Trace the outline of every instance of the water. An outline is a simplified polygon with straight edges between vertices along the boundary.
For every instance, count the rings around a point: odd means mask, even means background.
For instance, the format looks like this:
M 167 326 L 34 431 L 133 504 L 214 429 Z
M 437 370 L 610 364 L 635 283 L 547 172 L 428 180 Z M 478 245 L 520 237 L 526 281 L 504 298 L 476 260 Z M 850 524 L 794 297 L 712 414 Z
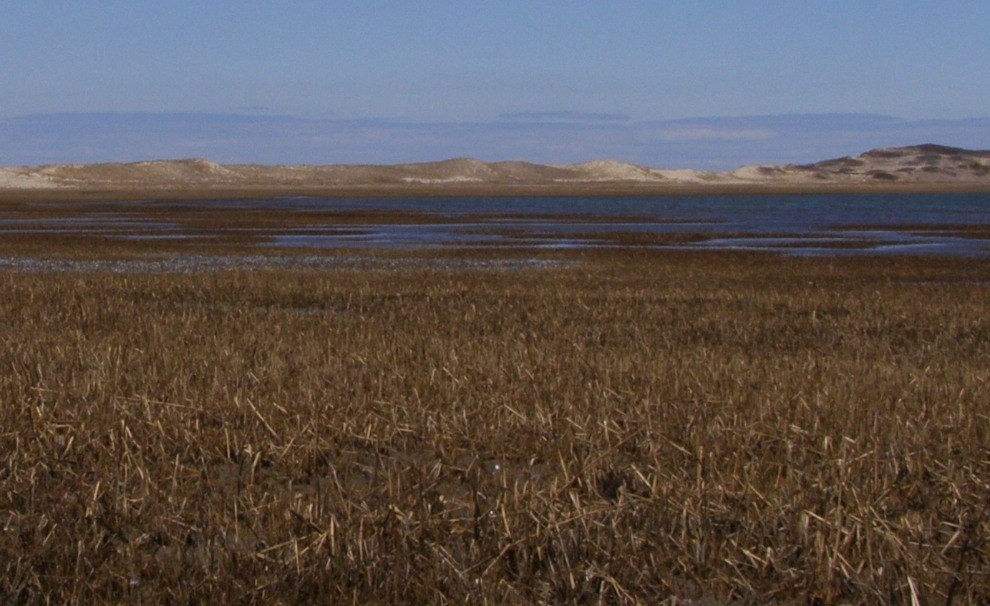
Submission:
M 193 232 L 182 221 L 200 211 L 266 211 L 270 213 L 312 214 L 312 222 L 302 227 L 266 228 L 246 227 L 210 230 L 210 237 L 248 232 L 261 238 L 260 247 L 319 247 L 353 249 L 496 248 L 546 249 L 551 248 L 631 247 L 679 250 L 729 250 L 766 251 L 787 255 L 871 255 L 898 254 L 990 257 L 990 194 L 921 194 L 913 195 L 771 195 L 663 197 L 510 197 L 355 199 L 289 198 L 195 202 L 106 203 L 98 212 L 58 218 L 0 219 L 0 238 L 6 233 L 82 233 L 115 238 L 184 239 Z M 369 217 L 366 223 L 341 225 L 319 217 L 317 211 L 358 212 Z M 170 222 L 160 223 L 141 216 L 141 206 L 155 210 L 167 209 Z M 394 213 L 401 212 L 408 222 L 396 224 Z
M 899 254 L 963 256 L 990 256 L 990 194 L 922 194 L 894 195 L 717 196 L 597 198 L 573 197 L 524 198 L 415 198 L 372 200 L 286 199 L 227 202 L 232 208 L 243 207 L 277 209 L 354 211 L 415 212 L 449 221 L 445 223 L 350 226 L 348 233 L 273 234 L 269 242 L 277 246 L 432 248 L 486 246 L 517 248 L 567 248 L 637 246 L 666 249 L 770 251 L 790 255 L 840 255 Z M 701 234 L 709 237 L 697 243 L 664 245 L 622 244 L 584 237 L 602 233 L 639 234 Z M 981 234 L 966 234 L 966 228 L 987 227 Z M 470 217 L 470 221 L 448 222 L 453 219 Z
M 512 197 L 355 199 L 285 198 L 209 202 L 211 206 L 231 208 L 358 211 L 398 211 L 415 212 L 445 217 L 475 216 L 480 214 L 503 215 L 567 215 L 591 218 L 644 218 L 677 223 L 718 223 L 750 228 L 760 232 L 783 231 L 844 225 L 947 224 L 990 225 L 990 194 L 807 195 L 661 196 L 604 198 L 596 197 Z

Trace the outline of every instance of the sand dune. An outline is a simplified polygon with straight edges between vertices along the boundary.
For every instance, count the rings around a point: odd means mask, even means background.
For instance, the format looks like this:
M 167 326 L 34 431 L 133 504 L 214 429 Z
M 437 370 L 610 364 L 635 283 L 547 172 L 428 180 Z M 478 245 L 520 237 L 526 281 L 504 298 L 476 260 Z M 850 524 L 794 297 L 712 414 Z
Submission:
M 787 175 L 810 176 L 815 179 L 840 179 L 913 182 L 990 181 L 990 151 L 975 151 L 929 144 L 909 147 L 876 149 L 865 153 L 855 158 L 845 157 L 803 166 L 789 166 L 784 169 Z
M 990 151 L 974 151 L 928 144 L 908 147 L 876 149 L 855 157 L 845 157 L 804 165 L 774 165 L 748 166 L 727 172 L 709 172 L 686 169 L 657 169 L 611 160 L 601 160 L 569 165 L 543 165 L 525 162 L 487 162 L 466 158 L 424 163 L 392 165 L 223 165 L 203 159 L 94 164 L 68 164 L 0 169 L 0 190 L 155 190 L 264 188 L 272 191 L 358 187 L 447 186 L 541 186 L 599 184 L 670 186 L 793 186 L 857 185 L 865 187 L 898 184 L 958 184 L 990 189 Z

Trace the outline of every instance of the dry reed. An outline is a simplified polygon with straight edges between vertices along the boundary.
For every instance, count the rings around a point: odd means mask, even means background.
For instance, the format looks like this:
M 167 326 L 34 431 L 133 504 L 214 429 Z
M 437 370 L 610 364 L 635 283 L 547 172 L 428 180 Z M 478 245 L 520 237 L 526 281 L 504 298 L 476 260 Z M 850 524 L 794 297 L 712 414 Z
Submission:
M 536 271 L 490 272 L 399 271 L 231 272 L 184 275 L 0 275 L 0 602 L 503 603 L 688 603 L 987 603 L 990 500 L 990 321 L 986 262 L 783 260 L 754 255 L 589 255 L 578 267 Z

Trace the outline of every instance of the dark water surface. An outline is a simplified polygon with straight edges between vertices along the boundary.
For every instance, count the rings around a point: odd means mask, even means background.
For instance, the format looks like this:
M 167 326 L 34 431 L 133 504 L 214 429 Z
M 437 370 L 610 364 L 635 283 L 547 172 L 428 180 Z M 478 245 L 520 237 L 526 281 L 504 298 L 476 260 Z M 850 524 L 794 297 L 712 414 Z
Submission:
M 271 243 L 283 246 L 368 247 L 434 247 L 486 245 L 545 248 L 608 246 L 649 246 L 654 248 L 776 251 L 788 255 L 916 254 L 962 256 L 990 256 L 990 194 L 920 194 L 916 195 L 855 195 L 635 197 L 613 198 L 555 197 L 419 198 L 363 200 L 299 198 L 217 203 L 232 208 L 357 211 L 414 212 L 445 219 L 446 223 L 422 224 L 372 224 L 308 234 L 273 233 Z M 695 234 L 698 240 L 683 244 L 631 244 L 593 237 L 597 234 Z
M 771 251 L 788 255 L 841 255 L 900 254 L 990 257 L 990 194 L 887 194 L 883 195 L 778 195 L 599 197 L 513 197 L 354 199 L 330 199 L 301 197 L 273 199 L 106 204 L 99 211 L 58 218 L 0 218 L 0 233 L 79 233 L 117 238 L 180 239 L 249 232 L 265 247 L 390 248 L 556 248 L 633 247 L 679 250 L 738 250 Z M 193 228 L 189 216 L 209 211 L 231 216 L 243 211 L 260 211 L 265 217 L 292 215 L 312 218 L 282 228 L 220 225 L 208 233 Z M 319 215 L 328 211 L 360 218 L 342 223 Z M 141 208 L 161 211 L 153 219 L 142 215 Z M 160 222 L 163 214 L 175 221 Z

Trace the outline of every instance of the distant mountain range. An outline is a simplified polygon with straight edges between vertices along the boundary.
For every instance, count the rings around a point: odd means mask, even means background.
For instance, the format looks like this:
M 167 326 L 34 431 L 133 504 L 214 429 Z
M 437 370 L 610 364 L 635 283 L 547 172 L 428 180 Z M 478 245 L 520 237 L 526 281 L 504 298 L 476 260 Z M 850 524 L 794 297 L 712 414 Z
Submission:
M 795 187 L 922 185 L 961 185 L 990 190 L 990 151 L 977 151 L 931 144 L 904 147 L 874 149 L 856 157 L 845 157 L 808 164 L 746 166 L 732 171 L 718 172 L 697 170 L 652 168 L 609 160 L 563 165 L 548 165 L 525 162 L 484 162 L 472 159 L 455 159 L 436 162 L 388 165 L 296 165 L 220 164 L 202 159 L 150 161 L 130 163 L 56 164 L 37 167 L 0 168 L 0 190 L 134 191 L 203 190 L 268 190 L 273 192 L 330 191 L 351 188 L 429 190 L 476 188 L 493 191 L 503 188 L 523 187 L 579 189 L 583 187 L 615 185 L 653 189 L 712 186 Z

